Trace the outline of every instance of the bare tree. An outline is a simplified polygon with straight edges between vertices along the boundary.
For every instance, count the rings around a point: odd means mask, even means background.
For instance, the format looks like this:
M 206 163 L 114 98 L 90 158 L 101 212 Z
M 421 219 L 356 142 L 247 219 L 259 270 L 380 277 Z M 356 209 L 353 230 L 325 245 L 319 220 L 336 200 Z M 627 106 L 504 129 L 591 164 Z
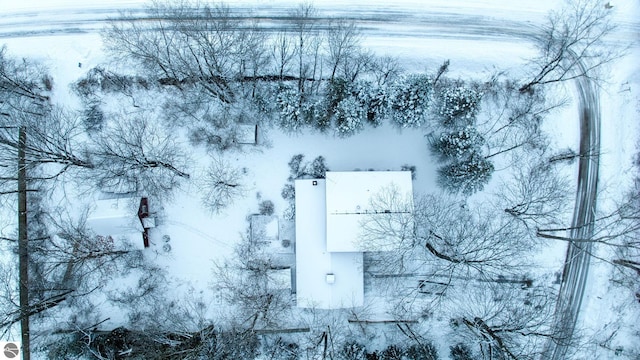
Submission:
M 17 162 L 19 152 L 23 151 L 27 180 L 39 180 L 54 179 L 72 168 L 91 168 L 92 166 L 81 151 L 80 141 L 81 129 L 78 117 L 68 112 L 52 106 L 49 102 L 48 92 L 51 84 L 47 82 L 48 76 L 43 68 L 36 64 L 27 61 L 17 62 L 6 55 L 6 50 L 3 46 L 0 50 L 0 185 L 0 194 L 15 193 L 18 166 Z M 24 130 L 24 141 L 19 137 L 20 129 Z
M 305 84 L 309 79 L 316 80 L 316 75 L 319 71 L 319 53 L 321 45 L 321 41 L 316 24 L 318 14 L 316 9 L 309 3 L 305 4 L 300 4 L 296 9 L 292 10 L 290 15 L 293 22 L 293 31 L 296 43 L 295 48 L 295 54 L 297 58 L 298 76 L 298 93 L 305 93 Z
M 529 251 L 534 245 L 518 222 L 485 209 L 471 209 L 446 197 L 427 196 L 423 199 L 416 216 L 417 235 L 421 246 L 425 247 L 427 254 L 438 259 L 438 272 L 447 276 L 463 276 L 493 280 L 500 276 L 514 276 L 520 273 L 525 260 L 524 254 Z
M 477 343 L 483 359 L 537 359 L 541 353 L 545 343 L 549 338 L 559 341 L 563 341 L 560 334 L 554 333 L 553 328 L 554 294 L 548 288 L 534 287 L 525 289 L 509 284 L 482 284 L 470 283 L 466 287 L 457 289 L 449 304 L 453 317 L 452 322 L 454 334 L 460 336 L 468 342 Z
M 6 46 L 0 47 L 0 95 L 0 118 L 3 122 L 13 117 L 16 112 L 24 112 L 38 116 L 44 114 L 47 110 L 49 106 L 49 97 L 46 93 L 52 88 L 51 80 L 44 69 L 40 66 L 25 59 L 21 61 L 17 61 L 8 56 Z
M 33 215 L 28 208 L 28 192 L 37 190 L 29 187 L 32 174 L 29 168 L 46 163 L 63 164 L 62 170 L 54 170 L 52 175 L 40 179 L 56 178 L 72 165 L 89 166 L 86 162 L 78 159 L 70 150 L 70 136 L 60 129 L 66 128 L 55 121 L 47 123 L 51 118 L 51 107 L 47 93 L 52 89 L 51 80 L 41 67 L 24 60 L 20 63 L 5 56 L 6 48 L 0 48 L 0 167 L 4 171 L 0 176 L 1 185 L 9 185 L 15 182 L 17 187 L 0 189 L 0 194 L 17 193 L 18 233 L 18 260 L 19 308 L 9 313 L 9 317 L 0 326 L 9 328 L 16 322 L 20 322 L 23 359 L 30 359 L 30 346 L 31 338 L 30 317 L 62 302 L 68 293 L 58 293 L 51 297 L 33 297 L 30 275 L 31 262 L 29 258 L 31 251 L 29 217 Z M 28 131 L 33 132 L 35 142 L 29 142 Z
M 271 54 L 273 61 L 275 72 L 280 80 L 282 81 L 291 74 L 296 49 L 295 46 L 295 39 L 293 39 L 291 34 L 283 31 L 276 34 L 274 38 L 272 38 L 272 46 Z
M 113 22 L 103 35 L 105 46 L 113 53 L 124 58 L 131 58 L 137 62 L 162 84 L 171 85 L 184 89 L 192 85 L 196 85 L 215 98 L 228 103 L 234 101 L 235 93 L 231 83 L 235 79 L 242 79 L 246 76 L 254 77 L 268 61 L 264 36 L 255 26 L 247 26 L 246 21 L 232 14 L 230 8 L 224 5 L 211 5 L 184 1 L 176 4 L 167 5 L 156 2 L 147 9 L 151 20 L 142 24 L 134 17 L 125 17 Z
M 415 199 L 411 220 L 400 212 L 384 221 L 369 221 L 363 223 L 363 228 L 371 237 L 384 239 L 395 238 L 403 239 L 392 252 L 378 254 L 390 259 L 382 262 L 387 267 L 383 271 L 393 273 L 425 274 L 425 270 L 435 277 L 441 277 L 445 283 L 454 278 L 482 279 L 492 281 L 505 276 L 519 276 L 526 260 L 524 255 L 534 245 L 525 229 L 520 222 L 504 215 L 496 214 L 482 208 L 470 209 L 466 205 L 449 196 L 435 195 L 424 195 Z M 403 198 L 384 196 L 374 199 L 376 204 L 384 204 L 386 210 L 402 208 Z
M 114 238 L 110 236 L 96 235 L 87 225 L 87 219 L 90 213 L 88 208 L 81 212 L 78 218 L 73 218 L 63 211 L 56 211 L 57 215 L 49 215 L 47 221 L 52 233 L 47 239 L 38 243 L 34 249 L 34 255 L 44 266 L 40 269 L 47 277 L 60 284 L 63 288 L 87 290 L 101 283 L 93 280 L 114 272 L 125 274 L 128 268 L 136 267 L 141 260 L 139 252 L 134 250 L 128 239 Z
M 383 249 L 396 250 L 402 247 L 406 247 L 410 248 L 416 246 L 413 194 L 402 193 L 397 185 L 393 184 L 382 189 L 370 198 L 368 209 L 369 209 L 360 223 L 362 243 L 361 247 L 367 251 L 374 251 Z
M 230 205 L 245 192 L 245 187 L 241 180 L 244 177 L 243 170 L 234 166 L 222 158 L 214 158 L 201 181 L 201 189 L 203 190 L 202 203 L 207 209 L 213 213 L 219 213 L 225 208 Z
M 502 80 L 499 74 L 484 85 L 482 103 L 484 110 L 482 115 L 478 117 L 475 127 L 486 141 L 483 152 L 486 158 L 490 158 L 508 154 L 518 153 L 525 149 L 527 153 L 535 152 L 542 156 L 547 147 L 548 140 L 541 130 L 542 123 L 547 115 L 566 105 L 567 101 L 564 97 L 555 96 L 551 100 L 542 88 L 533 93 L 517 91 L 516 84 L 509 80 Z
M 506 213 L 522 221 L 528 227 L 540 226 L 559 225 L 568 205 L 570 185 L 568 181 L 560 176 L 549 162 L 544 160 L 536 162 L 524 159 L 519 162 L 523 165 L 514 169 L 513 177 L 506 180 L 500 188 L 500 192 L 496 193 L 497 198 L 500 199 L 500 205 Z
M 339 68 L 349 68 L 348 64 L 352 61 L 360 62 L 358 58 L 361 52 L 360 46 L 361 38 L 361 32 L 354 21 L 336 20 L 330 26 L 326 34 L 327 61 L 330 68 L 330 74 L 329 78 L 332 82 L 337 75 L 344 77 L 347 74 L 338 74 Z M 356 75 L 352 74 L 345 80 L 354 81 L 357 75 L 358 71 L 353 71 Z
M 286 269 L 273 254 L 269 253 L 257 239 L 243 238 L 234 251 L 234 256 L 222 263 L 215 265 L 213 286 L 215 290 L 220 292 L 223 298 L 237 310 L 236 320 L 242 327 L 254 330 L 259 329 L 275 329 L 286 327 L 292 305 L 290 283 L 284 284 L 274 275 L 274 271 Z
M 25 154 L 25 162 L 29 170 L 38 169 L 37 173 L 33 171 L 29 177 L 30 180 L 41 180 L 54 179 L 72 169 L 90 169 L 94 166 L 89 160 L 87 154 L 83 151 L 82 128 L 79 117 L 69 112 L 55 108 L 42 116 L 36 117 L 22 113 L 17 114 L 13 118 L 15 126 L 6 126 L 0 130 L 0 163 L 5 171 L 9 169 L 14 171 L 18 150 L 23 147 Z M 18 126 L 24 127 L 26 134 L 26 140 L 24 145 L 18 140 Z M 2 180 L 15 180 L 15 174 L 5 173 Z
M 369 64 L 370 71 L 374 77 L 376 84 L 380 86 L 392 83 L 395 80 L 399 77 L 403 70 L 400 64 L 398 59 L 390 56 L 385 56 L 381 57 L 374 57 Z
M 133 250 L 125 239 L 98 236 L 89 229 L 86 224 L 88 209 L 84 209 L 76 219 L 63 209 L 50 210 L 45 203 L 42 192 L 35 192 L 29 198 L 29 214 L 28 218 L 29 234 L 29 297 L 28 316 L 37 315 L 46 317 L 45 310 L 64 304 L 73 308 L 80 298 L 104 286 L 104 279 L 115 273 L 125 274 L 132 268 L 139 266 L 142 262 L 141 253 Z M 2 322 L 1 327 L 11 325 L 10 320 L 17 320 L 24 316 L 16 313 Z
M 520 87 L 521 92 L 529 91 L 535 86 L 575 79 L 583 76 L 597 79 L 597 71 L 620 54 L 614 50 L 606 43 L 607 37 L 615 28 L 611 20 L 609 7 L 604 6 L 604 1 L 574 0 L 567 0 L 564 7 L 558 12 L 551 12 L 542 33 L 534 40 L 540 54 L 532 60 L 530 65 L 533 70 L 533 77 Z
M 188 162 L 188 158 L 173 135 L 168 133 L 158 121 L 152 121 L 145 114 L 135 116 L 124 116 L 116 118 L 97 136 L 93 144 L 88 146 L 88 150 L 95 168 L 90 175 L 98 187 L 106 191 L 120 192 L 143 191 L 160 196 L 170 195 L 171 191 L 180 185 L 180 180 L 189 178 L 189 174 L 185 172 Z

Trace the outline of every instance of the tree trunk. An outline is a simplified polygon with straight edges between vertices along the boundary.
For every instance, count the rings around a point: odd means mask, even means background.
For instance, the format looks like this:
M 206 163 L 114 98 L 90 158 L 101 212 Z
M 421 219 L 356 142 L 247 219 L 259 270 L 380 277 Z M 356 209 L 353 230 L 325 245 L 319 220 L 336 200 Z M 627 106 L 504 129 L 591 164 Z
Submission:
M 27 190 L 26 163 L 26 156 L 25 152 L 27 136 L 25 126 L 19 128 L 18 168 L 18 242 L 19 264 L 19 299 L 21 319 L 20 318 L 21 328 L 22 356 L 23 360 L 30 360 L 30 347 L 29 310 L 28 276 L 29 276 L 27 224 Z

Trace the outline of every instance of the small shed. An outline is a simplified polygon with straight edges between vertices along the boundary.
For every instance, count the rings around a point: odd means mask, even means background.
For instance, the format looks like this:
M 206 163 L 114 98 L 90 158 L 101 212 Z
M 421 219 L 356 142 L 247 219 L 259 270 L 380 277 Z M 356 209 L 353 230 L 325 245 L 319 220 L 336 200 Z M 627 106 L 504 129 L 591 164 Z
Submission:
M 236 140 L 238 144 L 256 145 L 258 141 L 258 124 L 239 124 L 238 127 L 237 140 Z
M 122 198 L 98 200 L 86 223 L 88 228 L 92 230 L 98 237 L 111 238 L 116 241 L 122 241 L 127 243 L 134 248 L 141 249 L 149 246 L 148 239 L 148 228 L 155 226 L 149 214 L 148 207 L 148 202 L 146 198 Z M 138 212 L 136 215 L 136 205 Z

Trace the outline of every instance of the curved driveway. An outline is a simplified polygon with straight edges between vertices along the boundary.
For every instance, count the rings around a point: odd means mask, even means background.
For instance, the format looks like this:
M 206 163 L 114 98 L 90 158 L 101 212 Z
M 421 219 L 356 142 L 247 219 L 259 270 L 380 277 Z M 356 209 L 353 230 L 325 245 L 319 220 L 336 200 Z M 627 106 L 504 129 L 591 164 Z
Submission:
M 576 323 L 578 318 L 587 281 L 593 243 L 589 241 L 579 241 L 586 239 L 591 239 L 593 235 L 596 208 L 600 143 L 600 129 L 601 125 L 599 95 L 596 84 L 589 78 L 582 77 L 575 80 L 576 89 L 578 93 L 580 117 L 580 154 L 577 192 L 573 217 L 569 238 L 578 240 L 569 242 L 563 273 L 563 278 L 556 307 L 556 337 L 560 340 L 555 342 L 550 341 L 543 354 L 542 359 L 565 359 L 567 351 L 571 344 Z M 578 65 L 584 69 L 584 65 L 581 61 Z

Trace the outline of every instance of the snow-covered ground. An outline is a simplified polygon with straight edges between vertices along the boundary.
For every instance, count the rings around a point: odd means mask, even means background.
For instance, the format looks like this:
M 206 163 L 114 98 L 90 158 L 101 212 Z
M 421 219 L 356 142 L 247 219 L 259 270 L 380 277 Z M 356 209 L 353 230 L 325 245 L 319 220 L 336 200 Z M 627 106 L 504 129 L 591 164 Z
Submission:
M 401 131 L 386 124 L 345 139 L 309 132 L 295 135 L 285 134 L 276 129 L 265 128 L 261 134 L 270 145 L 257 151 L 237 152 L 228 157 L 235 166 L 248 169 L 244 182 L 247 195 L 221 214 L 215 215 L 202 210 L 197 183 L 191 182 L 179 190 L 173 200 L 162 205 L 165 222 L 153 230 L 148 257 L 167 269 L 177 299 L 193 289 L 209 294 L 213 264 L 231 256 L 234 245 L 247 228 L 247 215 L 257 212 L 259 199 L 274 201 L 276 214 L 281 215 L 287 205 L 279 194 L 289 174 L 287 163 L 294 154 L 304 154 L 308 161 L 320 155 L 325 156 L 329 169 L 346 171 L 357 169 L 398 170 L 404 164 L 415 165 L 417 169 L 414 187 L 415 191 L 428 192 L 436 190 L 434 164 L 430 158 L 423 132 L 416 130 Z M 437 68 L 446 58 L 451 60 L 451 76 L 486 78 L 497 70 L 516 71 L 534 51 L 525 37 L 542 22 L 546 13 L 559 4 L 554 0 L 510 2 L 482 0 L 434 1 L 404 0 L 391 2 L 378 0 L 364 2 L 330 0 L 315 4 L 321 13 L 328 16 L 347 16 L 359 19 L 364 29 L 364 46 L 379 54 L 397 56 L 409 70 L 418 71 Z M 117 0 L 106 2 L 81 2 L 77 0 L 28 0 L 18 1 L 0 0 L 0 44 L 6 44 L 10 55 L 37 59 L 50 69 L 55 87 L 53 101 L 77 109 L 80 103 L 68 86 L 84 75 L 87 70 L 109 61 L 102 48 L 102 41 L 98 32 L 105 24 L 105 17 L 118 15 L 118 10 L 139 10 L 145 2 L 138 0 Z M 601 88 L 602 122 L 602 152 L 599 202 L 605 207 L 618 197 L 634 174 L 631 159 L 637 151 L 639 127 L 637 120 L 640 110 L 640 54 L 636 42 L 627 56 L 614 62 L 609 70 L 611 75 Z M 639 314 L 627 293 L 610 287 L 608 264 L 596 262 L 592 270 L 581 319 L 586 335 L 601 339 L 602 333 L 622 322 L 621 313 Z M 578 148 L 578 123 L 576 104 L 572 103 L 566 108 L 553 114 L 544 125 L 555 149 Z M 639 39 L 640 3 L 630 0 L 615 2 L 613 10 L 620 27 L 617 40 L 630 43 Z M 229 3 L 251 9 L 258 14 L 283 14 L 298 2 L 269 0 L 242 0 Z M 566 244 L 554 243 L 540 257 L 541 267 L 560 270 Z M 620 324 L 622 336 L 608 347 L 633 347 L 634 329 Z M 194 156 L 196 173 L 207 165 L 207 154 L 196 152 Z M 612 356 L 610 351 L 595 345 L 585 349 L 604 359 Z M 162 235 L 170 235 L 171 252 L 162 251 Z M 126 320 L 114 316 L 105 328 Z M 577 168 L 567 168 L 568 175 L 577 176 Z M 565 84 L 566 91 L 573 92 L 572 85 Z M 10 232 L 10 223 L 2 223 Z

